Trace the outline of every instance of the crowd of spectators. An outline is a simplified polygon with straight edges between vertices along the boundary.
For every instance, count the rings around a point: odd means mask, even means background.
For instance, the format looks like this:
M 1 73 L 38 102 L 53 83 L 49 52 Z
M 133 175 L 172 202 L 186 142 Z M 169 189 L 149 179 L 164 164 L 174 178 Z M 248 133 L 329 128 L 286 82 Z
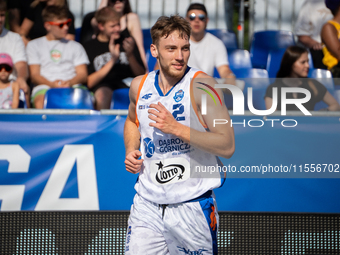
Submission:
M 17 97 L 17 89 L 24 91 L 27 107 L 43 108 L 44 100 L 44 95 L 49 88 L 71 87 L 80 84 L 86 86 L 93 94 L 96 109 L 110 109 L 112 94 L 117 89 L 129 87 L 128 78 L 132 78 L 152 70 L 148 70 L 143 40 L 143 35 L 138 15 L 132 11 L 129 0 L 102 0 L 97 10 L 87 14 L 83 20 L 79 42 L 75 42 L 75 35 L 74 16 L 68 8 L 67 0 L 9 0 L 0 0 L 0 57 L 12 60 L 7 63 L 2 63 L 0 58 L 0 91 L 7 88 L 8 94 L 12 94 L 10 106 L 14 108 L 18 108 Z M 281 67 L 278 73 L 277 78 L 292 78 L 296 74 L 300 79 L 308 76 L 303 73 L 293 73 L 294 68 L 303 60 L 308 60 L 308 52 L 312 57 L 314 68 L 322 68 L 331 70 L 333 77 L 339 77 L 340 45 L 339 41 L 340 21 L 340 0 L 306 0 L 303 4 L 296 23 L 295 34 L 301 47 L 297 46 L 287 49 L 281 63 Z M 215 68 L 220 77 L 227 80 L 229 84 L 235 84 L 235 76 L 229 66 L 227 50 L 221 40 L 206 31 L 209 19 L 206 7 L 199 3 L 191 3 L 187 10 L 186 17 L 191 26 L 190 46 L 191 54 L 187 65 L 200 69 L 213 77 Z M 269 87 L 296 86 L 308 87 L 311 83 L 318 88 L 317 97 L 329 105 L 328 110 L 339 110 L 335 100 L 323 86 L 315 81 L 311 81 L 287 85 L 284 80 L 280 80 L 281 84 L 275 83 Z M 271 108 L 272 98 L 268 88 L 265 98 L 267 108 Z M 309 66 L 301 64 L 301 70 L 308 70 Z M 284 69 L 290 72 L 284 76 L 280 77 Z M 6 103 L 1 103 L 0 108 L 5 108 Z M 287 59 L 290 59 L 290 66 L 287 66 Z

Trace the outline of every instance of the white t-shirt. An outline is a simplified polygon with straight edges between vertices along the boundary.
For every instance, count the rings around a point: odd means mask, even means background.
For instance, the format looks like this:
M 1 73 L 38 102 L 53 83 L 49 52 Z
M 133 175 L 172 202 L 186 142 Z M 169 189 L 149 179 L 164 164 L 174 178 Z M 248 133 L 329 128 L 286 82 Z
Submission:
M 22 61 L 27 63 L 27 57 L 25 49 L 25 46 L 19 34 L 9 31 L 6 29 L 4 27 L 0 35 L 0 53 L 6 53 L 10 55 L 14 64 L 15 64 Z M 13 73 L 12 72 L 13 76 L 11 75 L 10 79 L 15 79 L 17 74 Z
M 188 66 L 193 67 L 199 69 L 203 71 L 208 75 L 213 76 L 214 72 L 214 67 L 219 67 L 223 65 L 229 65 L 227 51 L 225 46 L 221 40 L 215 36 L 207 32 L 201 41 L 197 42 L 190 41 L 190 51 L 191 51 L 188 63 Z
M 40 65 L 40 74 L 48 80 L 53 81 L 60 79 L 61 80 L 69 80 L 73 78 L 76 74 L 75 67 L 84 64 L 88 65 L 89 61 L 87 55 L 82 45 L 77 42 L 70 40 L 63 39 L 61 40 L 47 40 L 46 36 L 35 39 L 29 42 L 27 46 L 28 64 L 31 65 Z
M 325 6 L 325 0 L 305 0 L 301 8 L 296 22 L 295 29 L 295 34 L 299 36 L 300 35 L 304 35 L 309 36 L 317 42 L 321 43 L 321 35 L 320 35 L 323 25 L 329 20 L 333 18 L 331 11 Z

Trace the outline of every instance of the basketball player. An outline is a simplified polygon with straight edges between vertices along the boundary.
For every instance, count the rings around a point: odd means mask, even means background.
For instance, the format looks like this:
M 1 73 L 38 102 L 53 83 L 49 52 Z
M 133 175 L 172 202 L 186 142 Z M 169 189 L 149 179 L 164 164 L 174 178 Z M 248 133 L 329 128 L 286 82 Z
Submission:
M 151 30 L 153 43 L 150 47 L 152 55 L 156 58 L 160 69 L 135 78 L 131 83 L 129 111 L 124 129 L 124 138 L 126 150 L 125 169 L 132 173 L 140 173 L 135 188 L 137 192 L 131 209 L 128 225 L 125 254 L 217 254 L 217 241 L 218 215 L 214 196 L 212 190 L 221 186 L 225 177 L 219 173 L 203 173 L 199 171 L 206 166 L 214 166 L 218 164 L 216 156 L 231 157 L 234 151 L 234 133 L 231 125 L 214 125 L 214 119 L 231 120 L 225 105 L 222 92 L 214 88 L 215 81 L 209 76 L 197 70 L 187 66 L 190 50 L 189 39 L 191 30 L 190 25 L 184 18 L 176 15 L 168 17 L 163 16 L 159 18 Z M 206 99 L 206 105 L 201 104 L 202 94 Z M 206 111 L 201 115 L 202 107 Z

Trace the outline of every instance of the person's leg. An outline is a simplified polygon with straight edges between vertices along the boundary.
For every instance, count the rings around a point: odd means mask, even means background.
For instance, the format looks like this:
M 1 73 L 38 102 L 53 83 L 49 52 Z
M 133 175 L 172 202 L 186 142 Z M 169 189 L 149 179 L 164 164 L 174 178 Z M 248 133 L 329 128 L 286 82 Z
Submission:
M 47 85 L 39 85 L 35 87 L 34 87 L 32 91 L 31 100 L 33 104 L 32 107 L 39 109 L 43 109 L 44 105 L 44 100 L 46 91 L 51 88 Z
M 126 238 L 125 255 L 166 255 L 170 254 L 168 250 L 167 244 L 164 238 L 163 233 L 162 208 L 155 204 L 144 199 L 137 194 L 136 194 L 130 213 Z
M 164 218 L 164 236 L 165 236 L 170 254 L 213 254 L 217 254 L 217 241 L 218 219 L 218 215 L 215 201 L 213 197 L 212 197 L 196 202 L 191 202 L 174 205 L 170 205 L 166 208 Z
M 44 95 L 40 95 L 42 94 L 38 95 L 34 98 L 33 105 L 34 103 L 34 108 L 39 109 L 43 109 L 44 103 Z
M 323 64 L 322 60 L 324 56 L 323 52 L 321 51 L 323 50 L 318 50 L 310 49 L 310 53 L 312 58 L 314 68 L 317 69 L 327 69 L 327 67 Z
M 94 94 L 95 98 L 95 106 L 96 110 L 106 109 L 110 109 L 111 101 L 113 92 L 111 88 L 103 86 L 97 89 Z

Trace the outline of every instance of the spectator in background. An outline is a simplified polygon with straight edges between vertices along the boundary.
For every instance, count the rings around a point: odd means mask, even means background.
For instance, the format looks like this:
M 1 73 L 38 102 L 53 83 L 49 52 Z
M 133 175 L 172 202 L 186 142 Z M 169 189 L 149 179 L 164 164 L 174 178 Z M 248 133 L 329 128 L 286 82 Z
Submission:
M 29 11 L 30 5 L 34 0 L 11 0 L 9 1 L 8 2 L 8 10 L 9 22 L 10 30 L 12 31 L 20 34 L 20 28 L 23 21 L 26 16 L 28 9 Z
M 321 34 L 321 30 L 323 25 L 329 20 L 333 18 L 333 16 L 329 9 L 326 6 L 324 0 L 305 0 L 301 8 L 296 22 L 295 29 L 295 34 L 297 35 L 299 43 L 306 47 L 310 52 L 312 57 L 314 68 L 319 68 L 326 69 L 326 66 L 322 62 L 323 55 L 322 51 Z
M 323 27 L 321 33 L 322 42 L 324 43 L 323 51 L 324 55 L 323 62 L 332 73 L 334 78 L 340 78 L 340 66 L 339 62 L 340 58 L 340 41 L 339 43 L 340 35 L 340 0 L 326 0 L 325 3 L 326 5 L 331 11 L 334 16 L 334 18 L 326 23 Z
M 74 40 L 75 36 L 74 17 L 67 7 L 67 4 L 66 0 L 34 0 L 31 4 L 29 10 L 28 10 L 25 18 L 22 23 L 20 30 L 20 34 L 27 46 L 28 41 L 41 37 L 46 35 L 46 30 L 44 26 L 43 18 L 42 17 L 42 13 L 43 9 L 47 6 L 55 6 L 67 8 L 68 16 L 71 20 L 68 33 L 66 39 L 70 40 Z
M 64 88 L 79 84 L 86 83 L 87 77 L 87 70 L 86 66 L 89 62 L 84 48 L 77 42 L 65 39 L 67 35 L 69 26 L 71 21 L 68 17 L 68 11 L 65 7 L 51 6 L 47 6 L 42 12 L 44 24 L 47 31 L 47 35 L 28 42 L 27 49 L 28 59 L 32 82 L 36 85 L 32 92 L 32 100 L 35 108 L 43 108 L 44 99 L 44 95 L 49 88 Z
M 326 87 L 317 81 L 316 80 L 307 78 L 309 67 L 308 50 L 299 46 L 289 46 L 285 52 L 282 59 L 279 71 L 278 72 L 276 81 L 268 87 L 265 96 L 265 100 L 266 108 L 269 109 L 272 107 L 273 99 L 272 88 L 278 88 L 278 95 L 277 110 L 281 110 L 281 88 L 288 87 L 297 87 L 307 89 L 311 94 L 311 99 L 302 105 L 309 111 L 313 111 L 316 103 L 323 100 L 328 106 L 328 108 L 323 110 L 336 111 L 340 111 L 340 106 L 334 97 L 327 91 Z M 287 99 L 299 98 L 303 98 L 306 96 L 302 93 L 287 93 Z M 286 110 L 300 110 L 293 104 L 288 104 Z
M 228 56 L 226 48 L 222 41 L 218 38 L 211 34 L 205 31 L 209 20 L 208 16 L 207 11 L 204 5 L 199 3 L 193 3 L 188 7 L 187 12 L 186 18 L 190 23 L 191 27 L 190 46 L 191 54 L 188 62 L 188 66 L 197 68 L 203 71 L 210 76 L 214 76 L 214 68 L 216 67 L 221 78 L 227 78 L 232 79 L 232 83 L 235 83 L 235 77 L 229 67 Z
M 8 54 L 4 53 L 0 53 L 0 108 L 3 109 L 13 109 L 18 108 L 19 102 L 19 84 L 15 81 L 11 81 L 10 82 L 9 77 L 13 69 L 13 63 L 11 58 Z
M 133 37 L 126 33 L 121 32 L 120 27 L 120 19 L 121 15 L 111 7 L 104 7 L 96 12 L 95 17 L 98 24 L 99 33 L 97 37 L 85 43 L 84 46 L 90 60 L 90 64 L 88 66 L 88 71 L 89 75 L 87 84 L 90 90 L 94 92 L 97 110 L 110 108 L 112 93 L 115 89 L 128 87 L 123 80 L 128 77 L 134 77 L 145 73 L 145 68 L 138 48 Z
M 98 9 L 108 6 L 112 7 L 115 11 L 121 14 L 120 22 L 121 30 L 121 35 L 125 37 L 133 37 L 135 41 L 141 56 L 145 68 L 147 68 L 145 52 L 143 41 L 143 34 L 142 32 L 139 18 L 137 14 L 132 12 L 129 0 L 102 0 L 100 4 Z M 81 36 L 81 42 L 83 43 L 91 38 L 89 34 L 92 36 L 97 31 L 98 25 L 96 19 L 93 17 L 95 13 L 89 13 L 84 19 L 82 27 Z M 91 26 L 88 25 L 89 21 L 91 17 Z
M 27 86 L 28 73 L 27 58 L 24 44 L 19 34 L 9 31 L 4 27 L 5 23 L 6 11 L 7 9 L 5 0 L 0 0 L 0 52 L 4 52 L 10 55 L 14 64 L 14 69 L 10 76 L 9 80 L 16 80 L 21 88 L 25 93 L 27 105 L 29 108 L 29 104 L 30 90 L 28 84 Z

